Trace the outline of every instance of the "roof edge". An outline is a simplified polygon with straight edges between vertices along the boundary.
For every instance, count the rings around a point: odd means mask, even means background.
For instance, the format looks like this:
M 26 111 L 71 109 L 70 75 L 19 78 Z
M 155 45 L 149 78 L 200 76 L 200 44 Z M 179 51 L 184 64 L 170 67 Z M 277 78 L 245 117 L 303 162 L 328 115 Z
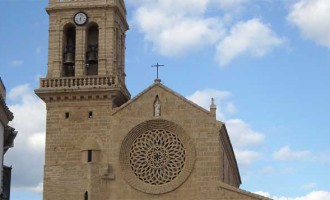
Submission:
M 211 114 L 211 112 L 197 104 L 190 100 L 173 90 L 164 85 L 159 81 L 155 81 L 155 83 L 154 83 L 138 94 L 133 98 L 128 101 L 124 104 L 119 107 L 115 108 L 113 114 L 115 114 L 123 109 L 129 105 L 141 96 L 146 93 L 154 87 L 158 86 L 171 93 L 177 97 L 188 103 L 201 111 L 207 114 Z

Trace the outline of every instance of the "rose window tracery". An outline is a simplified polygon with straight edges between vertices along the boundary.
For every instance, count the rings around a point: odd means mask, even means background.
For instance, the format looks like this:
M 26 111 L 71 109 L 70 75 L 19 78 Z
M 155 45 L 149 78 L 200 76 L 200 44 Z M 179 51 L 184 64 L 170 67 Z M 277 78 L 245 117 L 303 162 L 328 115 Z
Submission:
M 144 133 L 137 138 L 134 142 L 130 150 L 130 154 L 129 156 L 131 168 L 135 175 L 141 180 L 146 183 L 154 185 L 161 185 L 169 182 L 175 179 L 181 172 L 184 166 L 185 156 L 185 149 L 181 141 L 175 134 L 165 130 L 151 130 Z
M 136 126 L 131 130 L 129 132 L 123 140 L 120 152 L 120 162 L 123 177 L 129 185 L 143 192 L 154 194 L 159 194 L 169 192 L 177 188 L 184 183 L 191 173 L 193 169 L 195 157 L 195 151 L 193 142 L 181 127 L 174 123 L 173 122 L 161 119 L 152 120 L 146 121 Z

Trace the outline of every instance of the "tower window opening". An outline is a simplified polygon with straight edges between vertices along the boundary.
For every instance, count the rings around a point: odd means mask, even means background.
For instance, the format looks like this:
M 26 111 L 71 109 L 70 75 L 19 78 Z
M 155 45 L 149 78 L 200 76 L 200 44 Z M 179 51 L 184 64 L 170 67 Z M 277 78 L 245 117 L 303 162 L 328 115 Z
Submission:
M 88 117 L 88 118 L 92 118 L 93 116 L 93 112 L 89 112 Z
M 76 37 L 76 30 L 74 26 L 73 25 L 64 29 L 63 46 L 63 66 L 62 75 L 66 77 L 68 77 L 75 76 L 75 57 Z
M 92 162 L 92 150 L 88 150 L 87 157 L 87 162 Z
M 84 194 L 84 200 L 88 200 L 88 193 L 87 190 Z
M 66 112 L 65 114 L 65 118 L 68 119 L 69 117 L 69 112 Z
M 98 75 L 98 52 L 99 44 L 98 46 L 99 40 L 99 28 L 97 24 L 92 24 L 87 30 L 87 36 L 86 55 L 86 75 Z

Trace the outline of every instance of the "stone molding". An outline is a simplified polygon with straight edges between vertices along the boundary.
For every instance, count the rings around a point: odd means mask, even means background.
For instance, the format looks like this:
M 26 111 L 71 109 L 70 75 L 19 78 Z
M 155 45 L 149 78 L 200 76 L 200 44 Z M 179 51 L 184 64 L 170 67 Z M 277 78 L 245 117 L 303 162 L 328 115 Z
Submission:
M 236 159 L 232 145 L 230 141 L 230 140 L 225 124 L 222 124 L 221 128 L 219 132 L 220 136 L 220 141 L 223 143 L 224 149 L 228 158 L 230 165 L 233 171 L 233 173 L 235 177 L 235 182 L 236 182 L 238 186 L 242 183 L 241 180 L 239 171 Z

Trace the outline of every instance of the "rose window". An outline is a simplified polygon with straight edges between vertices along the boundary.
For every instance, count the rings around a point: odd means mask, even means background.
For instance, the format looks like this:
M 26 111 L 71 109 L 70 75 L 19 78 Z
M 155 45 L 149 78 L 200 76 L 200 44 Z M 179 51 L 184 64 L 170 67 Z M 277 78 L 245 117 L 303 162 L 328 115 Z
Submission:
M 169 182 L 175 179 L 181 172 L 184 166 L 185 160 L 185 150 L 183 145 L 179 138 L 175 134 L 165 130 L 150 130 L 140 135 L 135 141 L 134 141 L 129 154 L 129 162 L 132 170 L 137 177 L 144 182 L 149 184 L 156 185 L 161 185 Z
M 143 122 L 132 128 L 123 140 L 120 152 L 120 161 L 123 179 L 124 178 L 127 183 L 136 189 L 151 194 L 159 194 L 169 192 L 177 188 L 186 181 L 193 169 L 195 157 L 195 151 L 193 142 L 181 127 L 174 123 L 163 119 L 156 119 Z

